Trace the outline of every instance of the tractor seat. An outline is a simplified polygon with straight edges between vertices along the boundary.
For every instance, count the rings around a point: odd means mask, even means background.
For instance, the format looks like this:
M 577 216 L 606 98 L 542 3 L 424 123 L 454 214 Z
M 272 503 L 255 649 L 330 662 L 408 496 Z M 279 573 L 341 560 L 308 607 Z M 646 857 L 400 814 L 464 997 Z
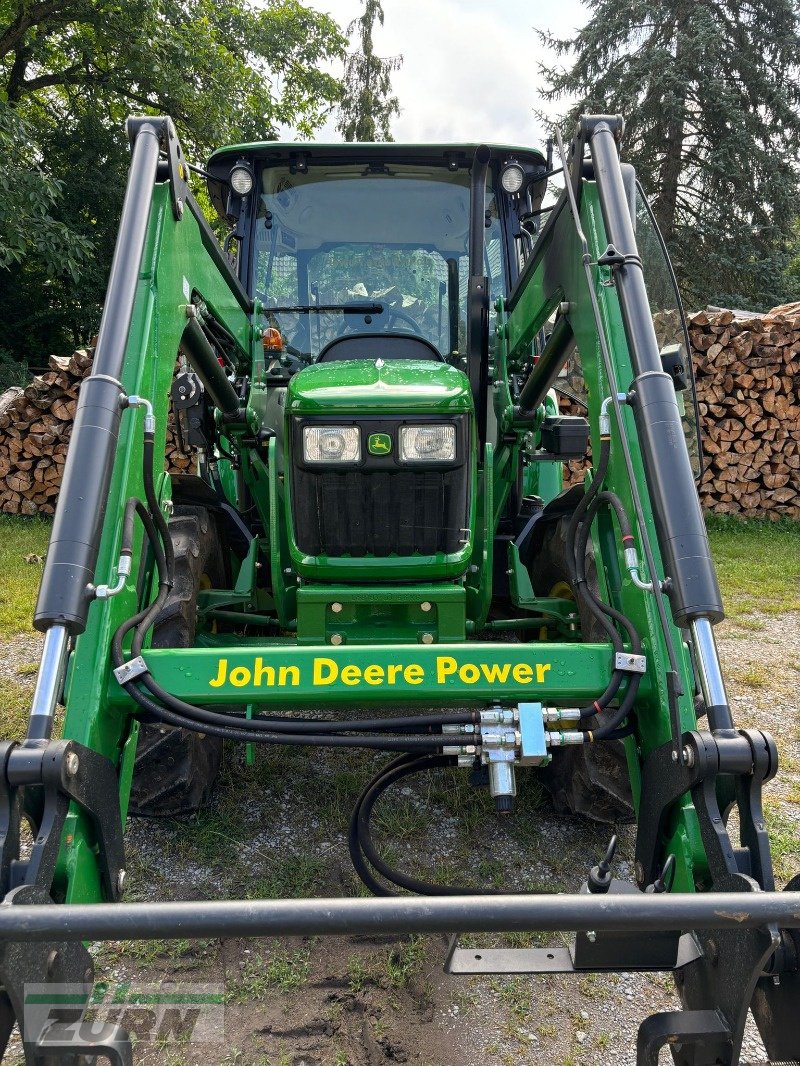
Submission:
M 444 362 L 444 358 L 434 346 L 424 338 L 412 335 L 377 333 L 367 334 L 361 333 L 334 338 L 320 352 L 315 363 L 364 359 L 375 360 L 379 358 L 385 360 L 420 360 Z

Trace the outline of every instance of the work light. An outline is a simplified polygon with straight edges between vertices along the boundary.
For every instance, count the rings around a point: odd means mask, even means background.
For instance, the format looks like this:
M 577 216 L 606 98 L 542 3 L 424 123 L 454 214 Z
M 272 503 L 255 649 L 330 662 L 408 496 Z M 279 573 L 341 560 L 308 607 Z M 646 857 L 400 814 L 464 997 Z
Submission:
M 508 163 L 501 172 L 501 184 L 506 193 L 513 195 L 519 191 L 523 184 L 525 175 L 522 166 L 517 163 Z
M 451 461 L 455 459 L 455 426 L 450 424 L 439 425 L 403 426 L 400 430 L 400 458 L 404 461 Z
M 230 177 L 230 181 L 231 187 L 236 194 L 243 196 L 249 194 L 253 188 L 254 182 L 253 174 L 249 168 L 243 165 L 237 165 L 231 170 Z
M 354 426 L 313 427 L 305 426 L 303 433 L 303 456 L 305 461 L 310 463 L 357 462 L 361 457 L 361 441 L 359 428 Z

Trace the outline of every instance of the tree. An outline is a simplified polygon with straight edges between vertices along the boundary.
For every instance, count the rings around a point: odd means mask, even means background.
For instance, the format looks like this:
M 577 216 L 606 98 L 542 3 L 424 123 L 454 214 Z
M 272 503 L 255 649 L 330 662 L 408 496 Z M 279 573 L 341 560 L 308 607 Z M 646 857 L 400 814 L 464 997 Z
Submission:
M 588 0 L 593 16 L 571 41 L 540 33 L 541 40 L 562 56 L 574 54 L 574 62 L 566 69 L 542 66 L 550 84 L 544 99 L 578 98 L 568 117 L 571 124 L 582 111 L 622 113 L 627 121 L 622 156 L 634 164 L 671 254 L 686 301 L 697 306 L 708 302 L 762 309 L 785 299 L 785 273 L 798 194 L 797 146 L 800 135 L 800 13 L 794 0 L 622 0 Z
M 339 107 L 339 119 L 337 127 L 346 141 L 391 141 L 390 122 L 400 111 L 398 99 L 392 94 L 391 75 L 402 66 L 403 56 L 380 58 L 374 54 L 372 34 L 376 19 L 382 27 L 384 20 L 384 12 L 380 0 L 364 0 L 364 11 L 360 17 L 351 21 L 347 28 L 348 37 L 357 32 L 361 49 L 348 53 L 345 59 L 342 102 Z
M 0 0 L 0 106 L 14 120 L 0 148 L 0 181 L 12 166 L 15 183 L 20 175 L 39 186 L 38 215 L 30 232 L 26 214 L 7 210 L 0 241 L 25 252 L 0 261 L 0 349 L 12 350 L 18 359 L 41 363 L 49 352 L 87 342 L 97 328 L 129 162 L 123 122 L 129 113 L 167 113 L 174 119 L 189 159 L 200 163 L 216 145 L 275 138 L 281 126 L 290 125 L 309 136 L 340 99 L 341 82 L 320 68 L 329 60 L 343 57 L 346 41 L 333 21 L 296 0 L 270 0 L 256 8 L 243 0 Z M 69 232 L 77 241 L 75 253 L 92 251 L 80 259 L 65 257 L 59 244 Z

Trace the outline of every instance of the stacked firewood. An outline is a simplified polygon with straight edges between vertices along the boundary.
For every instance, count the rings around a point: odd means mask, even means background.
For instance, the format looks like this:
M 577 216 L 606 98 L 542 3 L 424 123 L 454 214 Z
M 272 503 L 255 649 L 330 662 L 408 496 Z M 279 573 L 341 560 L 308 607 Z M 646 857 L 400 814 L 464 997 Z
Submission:
M 53 515 L 60 486 L 81 382 L 91 369 L 93 350 L 80 348 L 69 358 L 50 356 L 49 371 L 34 378 L 26 388 L 13 387 L 0 395 L 0 512 L 29 515 Z M 174 472 L 184 472 L 192 466 L 192 456 L 183 449 L 172 417 L 167 432 L 167 468 Z
M 699 490 L 703 509 L 722 514 L 737 514 L 747 517 L 800 518 L 800 303 L 777 307 L 765 315 L 719 309 L 701 312 L 688 316 L 704 455 L 704 471 Z M 677 314 L 663 313 L 655 316 L 656 338 L 661 349 L 682 339 Z M 585 408 L 570 397 L 581 392 L 579 365 L 565 378 L 566 394 L 560 397 L 560 408 L 563 414 L 585 414 Z M 582 482 L 589 457 L 568 463 L 566 483 Z M 688 417 L 692 417 L 689 393 L 684 394 Z
M 800 518 L 800 303 L 777 308 L 763 316 L 731 311 L 700 312 L 689 318 L 706 466 L 699 493 L 704 507 L 717 513 Z

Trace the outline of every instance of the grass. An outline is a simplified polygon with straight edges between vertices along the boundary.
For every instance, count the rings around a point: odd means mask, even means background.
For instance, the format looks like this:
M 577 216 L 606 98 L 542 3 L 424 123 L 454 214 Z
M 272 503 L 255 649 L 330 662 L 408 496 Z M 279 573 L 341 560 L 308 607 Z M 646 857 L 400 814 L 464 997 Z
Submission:
M 800 866 L 800 822 L 790 816 L 788 812 L 774 801 L 766 799 L 764 803 L 764 813 L 769 835 L 775 876 L 779 885 L 788 881 L 795 874 Z
M 743 520 L 725 516 L 707 516 L 707 524 L 711 546 L 728 612 L 733 617 L 748 614 L 756 610 L 770 615 L 792 610 L 800 610 L 800 523 L 791 521 Z
M 271 991 L 289 992 L 298 990 L 308 981 L 311 969 L 309 951 L 298 951 L 291 954 L 276 952 L 264 957 L 257 955 L 248 958 L 239 974 L 232 981 L 226 997 L 230 1001 L 244 1003 L 262 998 Z
M 33 689 L 31 682 L 21 683 L 9 678 L 0 676 L 0 734 L 4 740 L 23 740 L 26 731 Z
M 33 609 L 41 577 L 42 566 L 39 562 L 25 562 L 27 556 L 45 556 L 51 528 L 51 522 L 38 519 L 27 519 L 3 515 L 0 524 L 0 572 L 2 579 L 0 586 L 0 638 L 30 631 Z

